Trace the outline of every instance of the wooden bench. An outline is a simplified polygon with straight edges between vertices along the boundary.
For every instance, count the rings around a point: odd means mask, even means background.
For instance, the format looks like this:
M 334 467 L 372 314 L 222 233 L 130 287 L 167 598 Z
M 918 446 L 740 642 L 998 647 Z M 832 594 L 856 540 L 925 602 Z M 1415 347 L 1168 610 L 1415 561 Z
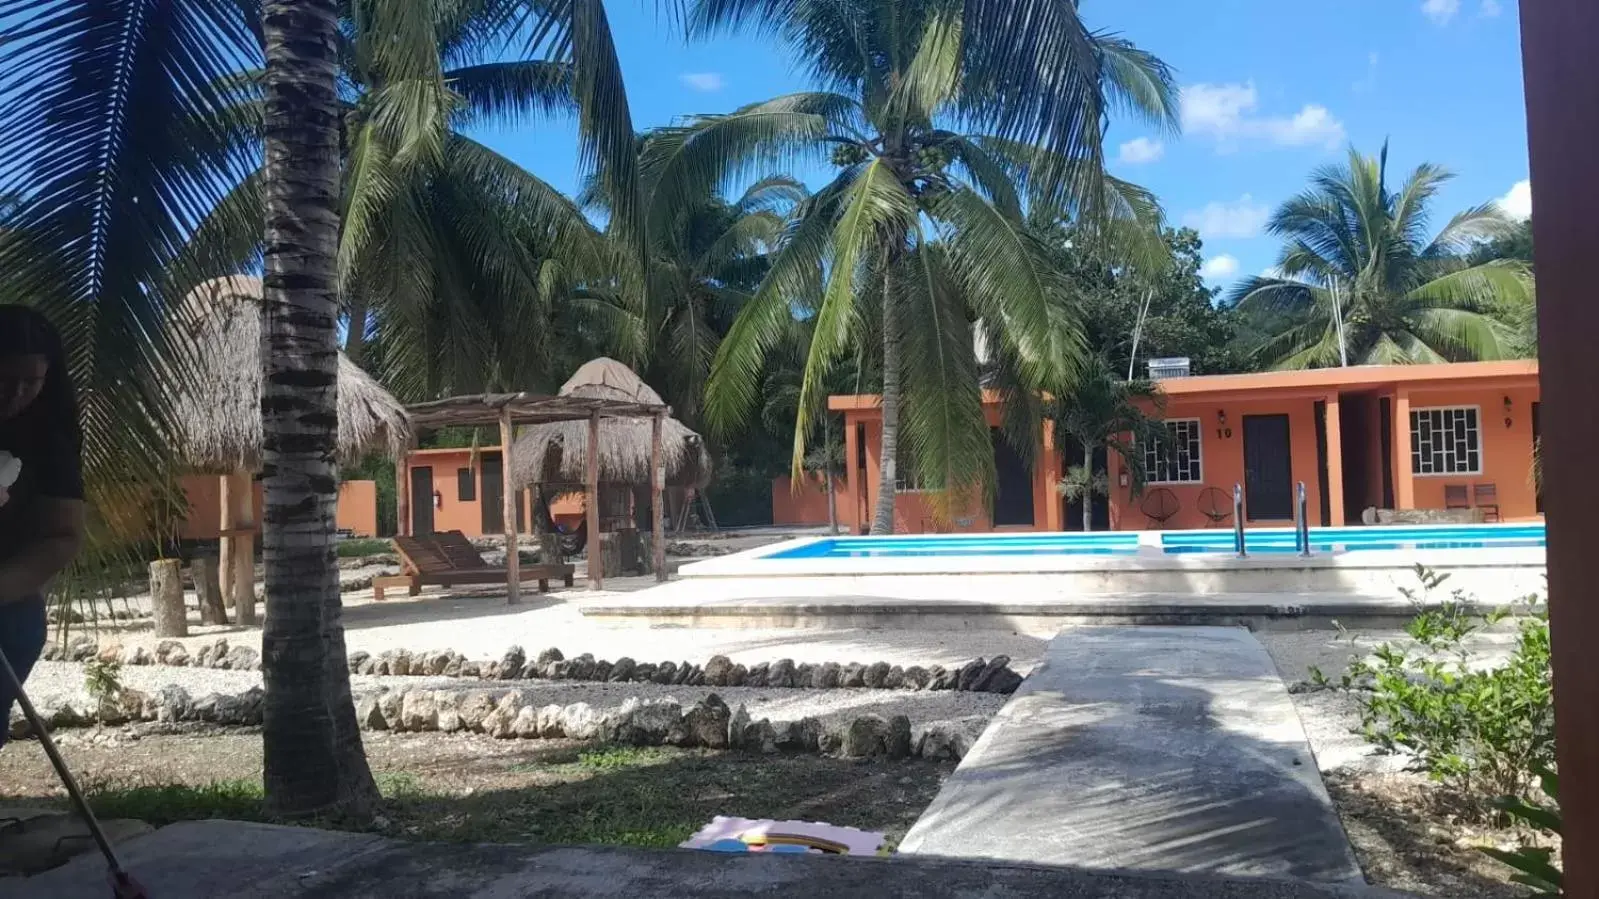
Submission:
M 374 601 L 383 601 L 386 589 L 404 587 L 410 596 L 417 596 L 424 585 L 451 587 L 464 584 L 484 584 L 507 583 L 507 570 L 486 565 L 477 550 L 460 530 L 420 536 L 404 536 L 393 538 L 394 545 L 401 558 L 402 574 L 393 576 L 380 576 L 373 579 Z M 537 580 L 540 592 L 548 592 L 550 579 L 561 578 L 566 587 L 573 586 L 575 569 L 569 564 L 544 563 L 520 566 L 523 581 Z

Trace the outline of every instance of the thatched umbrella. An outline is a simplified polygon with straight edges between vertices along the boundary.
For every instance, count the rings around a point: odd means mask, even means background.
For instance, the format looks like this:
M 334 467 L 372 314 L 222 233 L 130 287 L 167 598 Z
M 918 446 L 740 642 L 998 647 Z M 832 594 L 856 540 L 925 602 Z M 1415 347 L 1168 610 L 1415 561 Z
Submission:
M 254 621 L 254 521 L 252 472 L 259 470 L 263 440 L 260 410 L 263 368 L 261 356 L 262 323 L 260 278 L 240 275 L 205 281 L 186 296 L 173 339 L 187 342 L 200 369 L 172 399 L 181 459 L 188 468 L 221 474 L 222 597 L 236 607 L 240 624 Z M 338 457 L 350 463 L 374 451 L 398 457 L 411 442 L 411 429 L 403 405 L 340 352 L 338 363 Z
M 523 429 L 514 444 L 512 483 L 517 490 L 536 485 L 578 485 L 584 483 L 590 423 L 581 420 L 529 426 Z M 642 487 L 651 483 L 652 423 L 650 419 L 604 418 L 599 425 L 599 456 L 601 482 Z M 560 395 L 662 405 L 664 400 L 626 365 L 603 356 L 583 364 L 560 390 Z M 672 417 L 662 420 L 662 452 L 668 486 L 701 488 L 710 482 L 711 459 L 701 436 Z

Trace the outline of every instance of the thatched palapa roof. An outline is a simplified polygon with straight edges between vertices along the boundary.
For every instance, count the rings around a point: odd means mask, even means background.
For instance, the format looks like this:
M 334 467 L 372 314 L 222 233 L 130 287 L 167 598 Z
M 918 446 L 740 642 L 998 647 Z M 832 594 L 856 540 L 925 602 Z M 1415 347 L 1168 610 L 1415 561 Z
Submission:
M 533 425 L 522 429 L 513 446 L 511 480 L 517 488 L 536 484 L 581 484 L 586 478 L 589 421 L 579 420 Z M 650 418 L 605 418 L 600 421 L 599 465 L 601 482 L 645 485 L 650 483 L 652 423 Z M 582 365 L 560 390 L 559 396 L 611 400 L 648 405 L 664 405 L 663 399 L 624 364 L 603 356 Z M 662 422 L 662 451 L 668 485 L 702 487 L 710 482 L 711 464 L 702 437 L 677 420 L 668 416 Z
M 204 282 L 188 295 L 183 316 L 184 335 L 193 341 L 200 366 L 192 391 L 174 397 L 174 411 L 180 428 L 181 450 L 187 464 L 201 469 L 225 472 L 259 469 L 262 440 L 260 406 L 263 367 L 261 357 L 261 280 L 251 276 L 233 276 Z M 341 461 L 354 461 L 374 451 L 397 458 L 410 443 L 411 429 L 403 405 L 341 352 L 338 361 L 338 454 Z

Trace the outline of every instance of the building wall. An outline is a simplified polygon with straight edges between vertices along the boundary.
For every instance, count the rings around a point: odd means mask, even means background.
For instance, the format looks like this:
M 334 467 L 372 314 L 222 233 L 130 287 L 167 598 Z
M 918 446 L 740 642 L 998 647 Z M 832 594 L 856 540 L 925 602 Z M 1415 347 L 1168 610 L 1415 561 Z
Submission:
M 1504 389 L 1479 388 L 1414 391 L 1410 392 L 1410 409 L 1440 406 L 1475 406 L 1480 409 L 1479 418 L 1482 437 L 1482 473 L 1478 475 L 1415 475 L 1413 483 L 1415 508 L 1443 508 L 1445 504 L 1444 485 L 1465 484 L 1474 489 L 1477 484 L 1493 484 L 1497 492 L 1501 517 L 1505 519 L 1532 519 L 1537 517 L 1536 495 L 1531 476 L 1533 438 L 1532 403 L 1539 398 L 1536 388 Z M 1508 412 L 1504 402 L 1507 397 L 1511 400 Z M 1408 462 L 1403 470 L 1411 471 Z
M 790 477 L 785 475 L 774 479 L 772 485 L 772 521 L 773 525 L 804 526 L 825 525 L 829 523 L 828 497 L 823 477 L 816 473 L 809 473 L 796 491 Z M 834 478 L 835 500 L 839 503 L 841 514 L 847 484 L 844 478 Z
M 458 530 L 470 537 L 486 536 L 483 527 L 481 464 L 474 463 L 474 454 L 469 448 L 415 450 L 411 455 L 407 475 L 408 484 L 410 468 L 431 467 L 432 487 L 427 496 L 412 495 L 411 502 L 434 501 L 434 531 Z M 581 492 L 557 497 L 551 504 L 551 516 L 559 525 L 574 526 L 583 519 L 585 502 Z M 524 491 L 521 522 L 517 525 L 522 533 L 530 532 L 531 491 Z M 470 469 L 473 489 L 470 499 L 462 499 L 458 474 L 461 469 Z M 478 453 L 498 453 L 498 445 L 479 448 Z M 497 523 L 492 534 L 500 534 L 500 513 L 496 511 L 493 520 Z
M 879 412 L 873 411 L 846 415 L 847 438 L 846 442 L 847 464 L 855 467 L 858 458 L 851 454 L 855 446 L 855 424 L 863 425 L 866 439 L 864 469 L 857 468 L 849 473 L 856 479 L 853 490 L 846 477 L 845 491 L 839 496 L 841 526 L 855 533 L 867 533 L 872 520 L 880 473 L 882 423 Z M 940 528 L 929 495 L 914 490 L 896 493 L 895 504 L 896 529 L 905 533 L 930 533 L 943 530 L 984 532 L 993 529 L 988 511 L 978 500 L 969 502 L 953 516 L 949 527 Z M 997 410 L 987 409 L 990 425 L 998 423 Z
M 1200 510 L 1200 495 L 1208 486 L 1220 489 L 1230 503 L 1234 485 L 1244 483 L 1244 415 L 1288 414 L 1290 427 L 1291 481 L 1306 484 L 1310 521 L 1320 523 L 1321 505 L 1318 487 L 1319 462 L 1317 454 L 1313 398 L 1288 398 L 1276 400 L 1189 400 L 1172 398 L 1165 405 L 1165 420 L 1198 418 L 1201 426 L 1202 483 L 1148 484 L 1143 497 L 1133 497 L 1131 485 L 1120 487 L 1121 458 L 1112 452 L 1109 464 L 1111 487 L 1111 528 L 1120 530 L 1205 528 L 1215 526 Z M 1170 489 L 1180 502 L 1180 511 L 1163 525 L 1155 525 L 1141 512 L 1141 503 L 1156 486 Z M 1287 524 L 1292 520 L 1247 521 L 1252 525 L 1275 527 Z
M 178 531 L 182 540 L 215 540 L 219 538 L 221 479 L 217 475 L 185 475 L 179 482 L 189 506 L 189 512 Z M 340 484 L 335 527 L 353 532 L 358 536 L 372 536 L 377 534 L 376 511 L 376 484 L 371 481 L 347 481 Z M 254 483 L 254 521 L 257 533 L 261 530 L 261 510 L 264 504 L 262 483 Z
M 376 482 L 368 480 L 344 481 L 340 486 L 337 507 L 337 528 L 349 531 L 358 537 L 372 537 L 378 534 L 377 513 L 377 497 Z

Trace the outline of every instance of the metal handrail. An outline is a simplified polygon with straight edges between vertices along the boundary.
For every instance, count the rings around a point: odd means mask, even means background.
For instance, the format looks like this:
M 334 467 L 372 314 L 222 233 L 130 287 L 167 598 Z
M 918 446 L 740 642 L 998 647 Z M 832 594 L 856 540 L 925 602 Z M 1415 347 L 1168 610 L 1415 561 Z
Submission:
M 1296 547 L 1302 557 L 1309 557 L 1311 553 L 1311 544 L 1309 536 L 1308 505 L 1307 490 L 1304 482 L 1300 480 L 1297 484 L 1296 511 L 1296 527 L 1295 531 Z
M 1244 523 L 1244 511 L 1243 490 L 1241 484 L 1235 483 L 1233 494 L 1233 513 L 1235 550 L 1239 558 L 1247 558 L 1247 553 Z

